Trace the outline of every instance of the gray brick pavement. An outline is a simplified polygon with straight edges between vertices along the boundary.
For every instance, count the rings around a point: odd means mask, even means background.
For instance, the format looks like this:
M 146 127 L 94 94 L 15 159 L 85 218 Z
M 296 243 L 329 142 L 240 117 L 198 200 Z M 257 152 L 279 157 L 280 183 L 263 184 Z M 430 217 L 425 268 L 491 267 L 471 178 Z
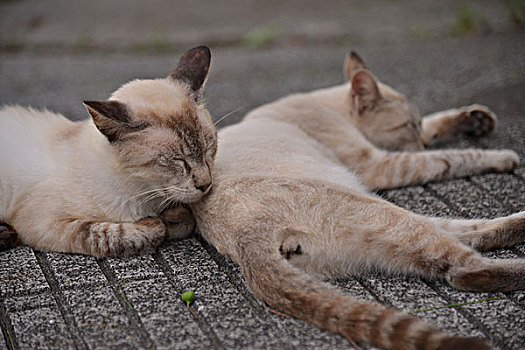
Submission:
M 475 102 L 489 105 L 500 117 L 499 129 L 489 138 L 447 142 L 439 147 L 513 148 L 525 160 L 525 33 L 508 22 L 503 4 L 496 2 L 475 2 L 473 9 L 484 16 L 493 32 L 454 37 L 447 31 L 456 16 L 455 1 L 360 2 L 353 7 L 340 0 L 329 6 L 310 0 L 307 6 L 294 0 L 281 5 L 270 1 L 264 5 L 233 1 L 223 8 L 210 0 L 184 6 L 184 11 L 173 11 L 172 1 L 155 0 L 145 16 L 136 0 L 119 7 L 123 0 L 90 2 L 98 7 L 76 6 L 69 0 L 56 0 L 50 5 L 34 0 L 0 2 L 0 102 L 47 107 L 77 119 L 87 117 L 80 103 L 84 99 L 105 99 L 117 86 L 134 78 L 163 76 L 174 67 L 182 50 L 194 45 L 212 43 L 213 65 L 205 95 L 209 109 L 216 118 L 241 107 L 219 126 L 237 122 L 250 108 L 296 91 L 304 91 L 340 83 L 342 75 L 341 59 L 349 49 L 357 49 L 377 75 L 411 97 L 424 113 Z M 279 348 L 288 349 L 339 349 L 352 348 L 346 340 L 298 320 L 282 318 L 266 310 L 249 292 L 237 267 L 198 237 L 183 241 L 166 243 L 155 254 L 119 259 L 101 259 L 69 254 L 41 253 L 22 246 L 0 254 L 0 348 L 29 349 L 211 349 Z M 499 349 L 522 349 L 525 345 L 525 293 L 467 293 L 456 291 L 439 281 L 373 275 L 332 281 L 347 294 L 393 306 L 405 311 L 497 297 L 492 301 L 416 313 L 455 334 L 485 336 Z M 496 217 L 525 209 L 525 167 L 508 174 L 490 174 L 384 192 L 380 195 L 405 208 L 427 215 L 462 217 Z M 254 50 L 244 47 L 239 39 L 247 31 L 274 19 L 282 32 L 271 47 Z M 488 256 L 504 258 L 525 257 L 525 244 L 492 252 Z M 194 316 L 179 299 L 182 291 L 195 290 Z

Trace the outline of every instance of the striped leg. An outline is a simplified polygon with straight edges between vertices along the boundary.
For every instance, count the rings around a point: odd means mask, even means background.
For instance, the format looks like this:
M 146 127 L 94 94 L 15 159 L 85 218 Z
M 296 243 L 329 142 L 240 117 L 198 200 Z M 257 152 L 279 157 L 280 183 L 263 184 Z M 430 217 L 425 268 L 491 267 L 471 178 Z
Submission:
M 90 221 L 81 219 L 74 219 L 59 221 L 54 225 L 59 236 L 66 237 L 63 243 L 58 246 L 51 243 L 43 248 L 55 251 L 59 251 L 92 255 L 98 257 L 105 257 L 128 256 L 134 254 L 151 252 L 162 242 L 165 237 L 165 226 L 160 218 L 145 218 L 133 223 L 119 223 Z
M 519 162 L 518 154 L 509 150 L 492 150 L 466 149 L 464 150 L 445 150 L 414 152 L 377 152 L 370 161 L 355 165 L 364 183 L 374 189 L 386 189 L 418 184 L 423 184 L 433 181 L 460 177 L 494 171 L 499 172 L 509 171 L 515 168 Z
M 525 242 L 525 212 L 520 212 L 507 217 L 499 218 L 491 220 L 468 220 L 436 218 L 432 219 L 437 228 L 448 234 L 456 237 L 463 243 L 479 251 L 485 251 L 493 249 L 508 247 L 520 243 Z

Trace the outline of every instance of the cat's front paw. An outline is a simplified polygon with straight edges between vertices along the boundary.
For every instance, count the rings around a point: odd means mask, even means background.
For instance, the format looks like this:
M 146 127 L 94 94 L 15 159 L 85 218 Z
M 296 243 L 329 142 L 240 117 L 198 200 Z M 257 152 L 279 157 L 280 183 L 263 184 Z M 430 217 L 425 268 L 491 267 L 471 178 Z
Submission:
M 457 131 L 465 135 L 478 137 L 487 135 L 495 129 L 497 122 L 497 117 L 488 107 L 476 104 L 459 108 L 460 113 L 457 122 Z
M 158 217 L 147 217 L 140 220 L 135 223 L 137 228 L 141 235 L 143 240 L 144 240 L 143 244 L 142 253 L 151 251 L 157 247 L 165 239 L 166 235 L 166 226 L 162 219 Z
M 493 160 L 493 164 L 489 170 L 496 172 L 505 172 L 513 170 L 519 165 L 519 157 L 517 153 L 513 151 L 509 150 L 502 150 L 500 151 L 492 151 Z
M 160 217 L 165 221 L 167 230 L 167 239 L 182 239 L 190 236 L 195 229 L 196 225 L 195 219 L 190 210 L 183 206 L 179 206 L 177 207 L 168 209 L 161 213 Z

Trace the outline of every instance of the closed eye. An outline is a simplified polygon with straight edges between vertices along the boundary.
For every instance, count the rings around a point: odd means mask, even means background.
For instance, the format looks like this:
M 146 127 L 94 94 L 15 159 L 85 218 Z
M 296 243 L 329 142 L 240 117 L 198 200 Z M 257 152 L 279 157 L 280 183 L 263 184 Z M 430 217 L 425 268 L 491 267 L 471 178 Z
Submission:
M 186 173 L 188 174 L 189 173 L 191 169 L 188 163 L 184 159 L 180 158 L 175 158 L 174 161 L 178 163 L 178 165 L 184 168 Z
M 404 122 L 404 123 L 387 128 L 383 129 L 385 131 L 393 131 L 404 128 L 410 124 L 410 122 Z

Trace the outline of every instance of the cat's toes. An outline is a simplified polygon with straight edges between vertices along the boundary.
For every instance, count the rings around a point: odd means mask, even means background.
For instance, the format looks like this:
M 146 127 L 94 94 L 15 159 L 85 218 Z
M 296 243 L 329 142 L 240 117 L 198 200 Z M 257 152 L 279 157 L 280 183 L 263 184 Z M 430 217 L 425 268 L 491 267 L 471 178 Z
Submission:
M 496 115 L 485 106 L 475 104 L 473 105 L 461 108 L 461 113 L 458 122 L 458 128 L 461 133 L 470 136 L 478 137 L 486 135 L 493 131 L 496 127 L 497 119 Z
M 17 245 L 18 237 L 18 235 L 11 226 L 7 224 L 2 222 L 1 224 L 0 222 L 0 251 L 6 250 L 11 248 Z

